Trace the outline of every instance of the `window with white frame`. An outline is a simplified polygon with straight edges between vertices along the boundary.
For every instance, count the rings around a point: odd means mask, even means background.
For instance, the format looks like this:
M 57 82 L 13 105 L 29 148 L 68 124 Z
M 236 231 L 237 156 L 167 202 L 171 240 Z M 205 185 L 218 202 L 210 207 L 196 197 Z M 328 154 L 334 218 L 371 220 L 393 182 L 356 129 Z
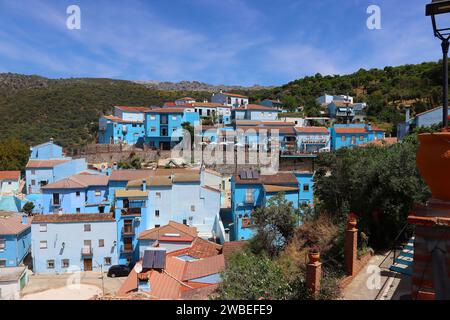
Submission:
M 111 265 L 111 257 L 104 257 L 104 265 Z
M 151 115 L 150 118 L 150 120 L 156 120 L 156 116 L 155 115 Z
M 152 132 L 156 132 L 156 127 L 152 126 L 150 130 Z
M 40 249 L 47 249 L 47 241 L 40 241 Z
M 104 239 L 99 239 L 99 245 L 97 246 L 102 247 L 106 246 L 104 244 Z
M 53 260 L 47 260 L 47 269 L 54 269 L 55 267 L 55 261 Z
M 155 195 L 156 198 L 161 198 L 161 192 L 156 192 Z
M 97 197 L 101 196 L 101 191 L 100 190 L 96 190 L 95 192 L 95 196 Z
M 86 232 L 90 232 L 91 230 L 91 225 L 89 224 L 85 224 L 84 227 L 84 231 Z
M 253 203 L 254 201 L 253 193 L 253 189 L 246 189 L 246 193 L 245 202 L 248 203 Z
M 155 210 L 155 217 L 159 217 L 160 215 L 160 211 L 159 210 Z
M 47 232 L 47 224 L 40 224 L 39 227 L 39 232 Z
M 6 247 L 6 240 L 2 239 L 0 239 L 0 252 L 1 252 L 5 251 Z
M 195 212 L 195 205 L 191 205 L 191 211 L 194 212 Z

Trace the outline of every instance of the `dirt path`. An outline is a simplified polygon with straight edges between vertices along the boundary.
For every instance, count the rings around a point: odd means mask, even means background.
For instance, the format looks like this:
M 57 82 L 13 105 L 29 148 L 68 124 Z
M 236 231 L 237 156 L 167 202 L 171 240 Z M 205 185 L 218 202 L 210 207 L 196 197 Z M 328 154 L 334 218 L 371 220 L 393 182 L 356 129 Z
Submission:
M 60 288 L 47 290 L 37 293 L 25 295 L 21 300 L 87 300 L 91 298 L 96 295 L 99 295 L 103 292 L 97 286 L 91 285 L 80 284 L 78 285 L 74 285 L 62 287 Z

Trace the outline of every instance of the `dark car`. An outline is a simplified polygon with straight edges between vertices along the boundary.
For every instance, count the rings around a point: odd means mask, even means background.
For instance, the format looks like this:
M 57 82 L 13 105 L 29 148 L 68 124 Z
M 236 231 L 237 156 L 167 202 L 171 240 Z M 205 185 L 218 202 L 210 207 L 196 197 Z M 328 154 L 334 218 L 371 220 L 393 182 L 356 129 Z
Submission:
M 107 275 L 109 277 L 115 278 L 116 277 L 124 277 L 128 276 L 131 270 L 129 266 L 125 265 L 114 265 L 109 268 Z

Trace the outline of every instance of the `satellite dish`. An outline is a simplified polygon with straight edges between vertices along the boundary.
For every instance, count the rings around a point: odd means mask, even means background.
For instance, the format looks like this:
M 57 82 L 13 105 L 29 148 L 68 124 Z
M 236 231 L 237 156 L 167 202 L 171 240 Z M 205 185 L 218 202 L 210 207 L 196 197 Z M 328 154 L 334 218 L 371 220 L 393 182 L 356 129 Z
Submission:
M 142 265 L 141 263 L 137 263 L 134 268 L 134 271 L 139 274 L 140 273 L 142 272 L 143 268 L 142 269 Z

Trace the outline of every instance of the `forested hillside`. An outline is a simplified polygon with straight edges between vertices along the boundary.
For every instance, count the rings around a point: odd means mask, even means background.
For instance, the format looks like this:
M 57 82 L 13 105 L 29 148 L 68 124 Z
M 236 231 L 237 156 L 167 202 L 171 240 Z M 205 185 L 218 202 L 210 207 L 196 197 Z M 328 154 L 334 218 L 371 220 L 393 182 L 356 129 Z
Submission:
M 200 101 L 210 98 L 210 92 L 194 91 L 165 91 L 152 89 L 136 82 L 107 79 L 49 79 L 37 76 L 28 76 L 13 74 L 0 74 L 0 118 L 2 125 L 0 132 L 0 139 L 13 138 L 30 145 L 47 141 L 51 136 L 58 143 L 66 147 L 76 148 L 96 140 L 99 115 L 111 113 L 113 105 L 153 106 L 185 96 L 190 96 Z M 353 74 L 340 76 L 325 76 L 317 75 L 296 80 L 280 87 L 255 91 L 241 91 L 236 93 L 249 94 L 253 103 L 266 98 L 279 98 L 290 108 L 300 105 L 305 106 L 305 115 L 318 117 L 320 109 L 315 105 L 315 98 L 325 92 L 329 94 L 349 94 L 356 97 L 356 101 L 367 102 L 369 106 L 368 111 L 369 120 L 379 123 L 388 123 L 391 128 L 391 133 L 395 134 L 395 124 L 404 119 L 404 106 L 412 106 L 412 115 L 440 105 L 441 89 L 441 67 L 439 63 L 429 62 L 416 65 L 408 65 L 396 67 L 387 67 L 383 69 L 361 70 Z
M 416 65 L 407 65 L 396 67 L 386 67 L 382 70 L 378 69 L 365 70 L 361 69 L 355 73 L 341 76 L 323 76 L 319 74 L 297 80 L 271 90 L 260 91 L 252 95 L 256 100 L 268 97 L 281 99 L 288 106 L 304 105 L 306 116 L 319 116 L 319 110 L 315 104 L 315 98 L 325 93 L 332 94 L 347 94 L 356 97 L 356 102 L 368 102 L 368 117 L 373 121 L 390 123 L 394 128 L 396 123 L 404 119 L 404 106 L 410 106 L 413 115 L 441 105 L 442 71 L 441 62 L 428 62 Z
M 43 78 L 14 75 L 0 76 L 0 117 L 2 125 L 0 132 L 0 139 L 14 138 L 31 145 L 48 141 L 51 136 L 62 146 L 75 148 L 96 140 L 99 115 L 111 113 L 113 105 L 151 106 L 160 105 L 166 101 L 172 101 L 177 98 L 188 95 L 200 100 L 211 97 L 209 93 L 197 92 L 182 92 L 153 90 L 132 82 L 106 79 L 74 79 L 52 80 Z

